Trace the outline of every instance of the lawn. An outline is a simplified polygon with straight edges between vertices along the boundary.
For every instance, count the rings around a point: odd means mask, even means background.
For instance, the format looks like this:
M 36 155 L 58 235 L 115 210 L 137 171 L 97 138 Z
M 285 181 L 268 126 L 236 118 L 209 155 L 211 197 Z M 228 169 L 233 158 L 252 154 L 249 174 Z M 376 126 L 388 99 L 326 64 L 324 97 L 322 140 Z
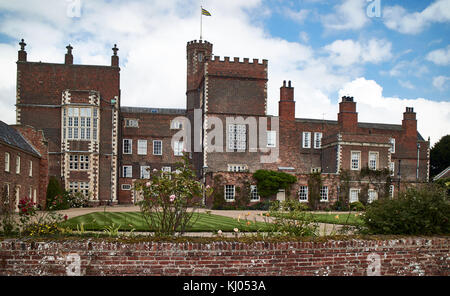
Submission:
M 62 223 L 61 226 L 76 230 L 83 225 L 84 230 L 89 231 L 103 231 L 105 227 L 113 224 L 120 225 L 119 231 L 130 231 L 134 228 L 134 231 L 151 231 L 145 221 L 140 212 L 122 212 L 118 213 L 110 212 L 96 212 L 72 218 Z M 226 232 L 233 232 L 236 227 L 239 231 L 254 232 L 259 230 L 262 231 L 266 231 L 269 229 L 266 223 L 250 221 L 250 225 L 247 225 L 247 221 L 241 220 L 239 222 L 235 219 L 218 215 L 203 213 L 195 213 L 194 219 L 197 219 L 193 226 L 187 229 L 188 232 L 215 232 L 219 230 Z
M 302 215 L 297 219 L 305 219 L 303 218 L 311 219 L 315 222 L 324 223 L 334 224 L 347 225 L 352 225 L 354 226 L 363 225 L 363 220 L 361 216 L 355 213 L 322 213 L 306 212 L 302 212 Z

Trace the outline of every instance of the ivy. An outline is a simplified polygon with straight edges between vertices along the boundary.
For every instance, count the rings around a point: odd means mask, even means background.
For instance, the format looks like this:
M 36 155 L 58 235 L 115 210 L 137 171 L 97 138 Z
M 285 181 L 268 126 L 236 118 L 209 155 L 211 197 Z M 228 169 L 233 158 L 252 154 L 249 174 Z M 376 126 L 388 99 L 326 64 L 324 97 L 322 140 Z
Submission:
M 267 170 L 258 170 L 252 175 L 257 181 L 258 192 L 261 197 L 269 197 L 277 194 L 280 189 L 289 190 L 291 185 L 297 182 L 297 178 L 295 176 L 282 172 L 273 171 Z

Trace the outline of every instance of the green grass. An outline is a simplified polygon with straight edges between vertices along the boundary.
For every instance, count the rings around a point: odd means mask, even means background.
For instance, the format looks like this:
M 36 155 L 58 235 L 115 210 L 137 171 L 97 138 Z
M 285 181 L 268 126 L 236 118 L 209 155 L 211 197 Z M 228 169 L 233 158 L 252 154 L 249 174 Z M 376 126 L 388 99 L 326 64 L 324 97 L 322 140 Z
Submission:
M 84 231 L 103 231 L 105 228 L 113 223 L 116 225 L 121 225 L 119 231 L 130 231 L 133 229 L 138 232 L 151 231 L 145 221 L 140 212 L 122 212 L 118 213 L 110 212 L 96 212 L 72 218 L 62 223 L 61 226 L 65 228 L 69 228 L 75 230 L 83 224 Z M 236 219 L 217 215 L 202 213 L 195 213 L 194 220 L 197 219 L 194 225 L 186 230 L 189 232 L 214 232 L 220 230 L 224 232 L 233 232 L 233 228 L 237 228 L 241 231 L 254 232 L 258 230 L 263 231 L 268 231 L 269 227 L 263 222 L 256 222 L 249 220 L 251 224 L 246 226 L 246 222 L 242 218 L 239 223 Z
M 356 213 L 338 213 L 340 214 L 332 213 L 321 213 L 307 212 L 303 212 L 302 216 L 300 217 L 312 218 L 314 222 L 325 223 L 334 224 L 347 225 L 351 225 L 356 226 L 363 225 L 363 219 L 359 216 L 355 216 Z

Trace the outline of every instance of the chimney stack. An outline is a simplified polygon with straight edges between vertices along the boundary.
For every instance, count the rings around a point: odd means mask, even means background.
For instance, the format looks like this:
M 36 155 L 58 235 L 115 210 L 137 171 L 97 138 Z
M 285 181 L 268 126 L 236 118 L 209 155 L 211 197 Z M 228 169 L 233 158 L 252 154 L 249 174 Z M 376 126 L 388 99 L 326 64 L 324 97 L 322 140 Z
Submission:
M 21 48 L 18 52 L 18 61 L 21 61 L 26 62 L 27 60 L 27 52 L 25 50 L 26 42 L 25 44 L 24 39 L 21 39 L 21 42 L 19 44 Z
M 283 81 L 283 85 L 280 89 L 279 113 L 279 116 L 281 120 L 287 120 L 294 121 L 295 119 L 295 108 L 294 93 L 294 89 L 291 85 L 291 81 L 288 82 L 288 86 L 286 86 L 286 81 Z
M 415 142 L 417 139 L 417 125 L 416 114 L 414 111 L 413 107 L 406 107 L 406 111 L 403 114 L 402 127 L 404 134 L 405 137 L 413 139 L 414 139 Z
M 73 58 L 72 51 L 73 47 L 69 44 L 66 48 L 67 48 L 67 53 L 65 55 L 65 64 L 72 65 L 73 63 Z
M 113 49 L 112 47 L 113 52 L 113 56 L 111 56 L 111 66 L 114 67 L 119 67 L 119 58 L 117 54 L 118 49 L 116 44 L 115 43 Z
M 357 131 L 358 115 L 356 111 L 356 102 L 354 102 L 353 97 L 347 96 L 342 96 L 342 100 L 339 104 L 338 122 L 340 126 L 342 131 L 347 132 L 353 132 L 353 133 Z

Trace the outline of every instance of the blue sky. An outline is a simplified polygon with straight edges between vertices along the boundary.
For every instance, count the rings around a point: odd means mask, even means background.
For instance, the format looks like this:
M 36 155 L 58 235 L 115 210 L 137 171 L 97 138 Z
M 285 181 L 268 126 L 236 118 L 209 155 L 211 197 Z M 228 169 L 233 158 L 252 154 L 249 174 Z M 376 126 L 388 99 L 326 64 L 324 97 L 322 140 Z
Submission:
M 291 80 L 295 88 L 296 116 L 303 118 L 322 118 L 336 120 L 340 95 L 351 95 L 355 97 L 360 121 L 400 124 L 405 107 L 413 107 L 417 113 L 419 132 L 434 143 L 450 131 L 450 0 L 417 1 L 409 0 L 245 0 L 132 0 L 128 1 L 110 0 L 23 0 L 19 1 L 0 1 L 0 119 L 8 123 L 15 123 L 15 91 L 18 42 L 23 37 L 27 44 L 28 60 L 63 63 L 67 44 L 73 45 L 74 63 L 109 65 L 114 43 L 118 44 L 121 70 L 122 106 L 185 108 L 186 42 L 199 38 L 200 4 L 213 15 L 203 18 L 203 37 L 214 44 L 214 55 L 269 60 L 268 114 L 278 115 L 279 88 L 284 80 Z

